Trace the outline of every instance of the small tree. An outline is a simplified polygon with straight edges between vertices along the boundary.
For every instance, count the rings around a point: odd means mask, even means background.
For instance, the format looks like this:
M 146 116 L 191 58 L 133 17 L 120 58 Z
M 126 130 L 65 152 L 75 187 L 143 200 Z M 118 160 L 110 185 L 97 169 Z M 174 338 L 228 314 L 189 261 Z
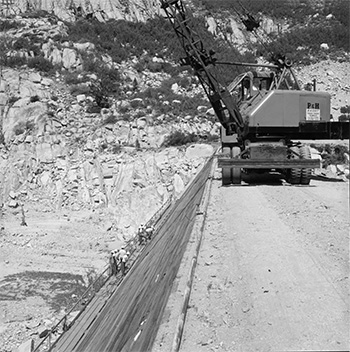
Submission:
M 350 121 L 350 106 L 348 105 L 344 106 L 343 105 L 340 109 L 340 112 L 343 114 L 339 116 L 339 121 Z

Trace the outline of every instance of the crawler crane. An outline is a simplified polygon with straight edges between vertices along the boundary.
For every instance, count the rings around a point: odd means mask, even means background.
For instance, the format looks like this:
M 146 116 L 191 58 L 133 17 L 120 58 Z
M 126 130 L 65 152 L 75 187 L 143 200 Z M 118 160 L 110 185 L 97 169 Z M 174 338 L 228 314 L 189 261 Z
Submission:
M 252 63 L 228 62 L 220 62 L 215 58 L 212 50 L 206 50 L 200 37 L 190 26 L 188 13 L 182 0 L 160 0 L 161 6 L 180 41 L 186 55 L 181 61 L 183 65 L 190 65 L 198 78 L 221 124 L 221 138 L 222 152 L 219 157 L 218 165 L 222 170 L 222 185 L 240 184 L 242 171 L 247 172 L 251 170 L 274 170 L 280 172 L 290 184 L 309 185 L 313 168 L 320 167 L 320 160 L 311 158 L 310 148 L 299 141 L 309 139 L 341 139 L 349 137 L 349 122 L 332 122 L 330 111 L 330 93 L 316 91 L 314 84 L 314 91 L 301 90 L 291 62 L 281 55 L 275 55 L 271 64 L 263 65 Z M 218 79 L 217 69 L 218 65 L 230 65 L 247 66 L 251 70 L 239 75 L 227 86 Z M 242 21 L 249 31 L 255 31 L 260 25 L 249 13 Z M 296 138 L 299 142 L 292 142 Z

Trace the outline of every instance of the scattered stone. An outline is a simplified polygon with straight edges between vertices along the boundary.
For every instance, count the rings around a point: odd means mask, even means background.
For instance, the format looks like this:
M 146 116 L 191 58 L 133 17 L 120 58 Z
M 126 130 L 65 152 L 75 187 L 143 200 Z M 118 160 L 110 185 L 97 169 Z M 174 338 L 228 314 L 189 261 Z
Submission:
M 204 342 L 200 342 L 200 343 L 202 346 L 206 346 L 211 344 L 214 342 L 212 341 L 214 340 L 210 339 Z
M 35 320 L 31 320 L 26 324 L 26 328 L 29 329 L 35 329 L 35 328 L 40 326 L 40 322 L 39 322 Z
M 250 311 L 250 307 L 247 305 L 245 305 L 241 308 L 243 313 L 246 313 Z
M 78 103 L 81 103 L 85 101 L 86 99 L 86 95 L 84 94 L 80 94 L 79 96 L 78 94 L 76 98 Z
M 214 150 L 212 146 L 211 145 L 203 144 L 197 144 L 189 146 L 186 150 L 186 156 L 188 159 L 201 158 L 205 157 L 209 157 L 213 154 Z
M 21 344 L 16 351 L 17 352 L 33 352 L 34 350 L 34 340 L 32 339 L 29 340 Z
M 25 142 L 26 143 L 32 143 L 33 141 L 33 136 L 29 135 L 27 137 L 26 135 Z
M 108 221 L 106 225 L 105 223 L 105 231 L 107 232 L 112 230 L 113 226 L 113 222 L 109 221 L 109 223 Z
M 47 329 L 43 330 L 40 334 L 39 332 L 39 338 L 45 338 L 51 331 L 51 329 Z
M 12 208 L 17 208 L 19 204 L 18 203 L 16 200 L 12 199 L 8 204 L 9 207 Z

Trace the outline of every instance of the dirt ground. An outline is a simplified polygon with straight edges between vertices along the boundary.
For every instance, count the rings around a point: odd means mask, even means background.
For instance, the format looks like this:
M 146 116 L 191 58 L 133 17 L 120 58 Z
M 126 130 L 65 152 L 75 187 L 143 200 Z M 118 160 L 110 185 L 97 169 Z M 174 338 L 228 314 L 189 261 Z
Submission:
M 30 339 L 37 340 L 39 334 L 55 325 L 64 314 L 65 310 L 69 309 L 83 293 L 89 284 L 107 266 L 109 250 L 119 247 L 120 241 L 108 227 L 110 217 L 105 210 L 66 212 L 46 212 L 35 210 L 35 206 L 28 205 L 25 214 L 25 220 L 28 226 L 21 226 L 22 218 L 21 210 L 16 209 L 8 210 L 2 214 L 1 222 L 0 243 L 0 352 L 14 351 L 22 343 Z
M 290 186 L 272 175 L 264 179 L 251 179 L 242 186 L 222 187 L 219 179 L 213 182 L 203 241 L 199 256 L 180 350 L 184 352 L 207 351 L 249 351 L 349 350 L 349 317 L 348 313 L 349 238 L 349 213 L 348 182 L 336 182 L 312 180 L 310 186 Z

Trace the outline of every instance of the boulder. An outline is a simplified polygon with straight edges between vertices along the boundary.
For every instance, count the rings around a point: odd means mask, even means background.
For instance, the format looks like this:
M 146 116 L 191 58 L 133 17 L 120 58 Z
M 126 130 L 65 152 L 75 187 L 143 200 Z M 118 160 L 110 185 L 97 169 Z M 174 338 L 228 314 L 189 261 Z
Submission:
M 198 112 L 201 113 L 206 113 L 208 109 L 206 106 L 198 106 L 197 109 Z
M 69 48 L 64 48 L 62 55 L 62 61 L 63 67 L 69 70 L 70 69 L 76 68 L 80 63 L 80 60 L 77 55 L 76 50 Z
M 59 65 L 61 64 L 63 60 L 61 51 L 58 48 L 54 47 L 51 51 L 48 58 L 52 63 L 54 65 Z
M 206 111 L 206 115 L 215 116 L 216 115 L 214 109 L 212 108 L 210 108 Z
M 42 78 L 41 75 L 37 72 L 30 72 L 28 76 L 28 80 L 34 83 L 40 83 Z
M 89 42 L 84 42 L 86 43 L 75 43 L 73 44 L 74 48 L 75 48 L 80 51 L 91 51 L 95 50 L 95 46 L 94 44 Z
M 8 204 L 9 207 L 12 208 L 17 208 L 18 206 L 18 202 L 15 200 L 13 199 L 12 198 Z
M 186 154 L 185 154 L 188 159 L 202 158 L 206 158 L 211 156 L 214 152 L 214 150 L 212 146 L 211 145 L 203 144 L 196 144 L 189 146 L 186 150 Z
M 84 94 L 80 94 L 76 96 L 77 102 L 80 103 L 85 101 L 86 99 L 86 95 Z
M 180 196 L 183 191 L 184 191 L 185 187 L 185 186 L 184 182 L 179 174 L 175 174 L 174 176 L 174 180 L 173 184 L 174 190 L 176 196 Z
M 33 352 L 34 350 L 34 340 L 32 339 L 29 340 L 23 343 L 17 348 L 16 352 Z
M 41 118 L 43 114 L 45 115 L 47 111 L 47 105 L 43 103 L 39 102 L 35 102 L 21 107 L 13 107 L 9 109 L 8 113 L 3 121 L 3 132 L 5 139 L 5 141 L 9 141 L 14 136 L 24 132 L 29 128 L 37 127 L 36 124 L 40 121 L 45 122 L 39 118 Z

